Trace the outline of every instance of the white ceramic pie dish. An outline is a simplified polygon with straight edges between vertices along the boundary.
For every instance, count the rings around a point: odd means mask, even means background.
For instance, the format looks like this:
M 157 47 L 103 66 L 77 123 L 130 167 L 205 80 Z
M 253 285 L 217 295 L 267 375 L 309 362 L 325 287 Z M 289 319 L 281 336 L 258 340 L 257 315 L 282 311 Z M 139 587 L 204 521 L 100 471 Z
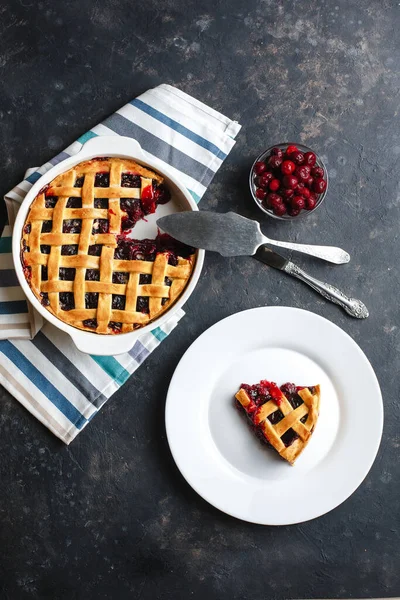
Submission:
M 189 192 L 169 171 L 165 164 L 144 151 L 136 140 L 120 136 L 99 136 L 86 142 L 78 153 L 57 164 L 48 171 L 32 186 L 22 203 L 17 215 L 13 230 L 12 250 L 15 269 L 20 284 L 27 298 L 42 317 L 64 332 L 68 333 L 79 350 L 86 353 L 97 355 L 114 355 L 129 351 L 140 336 L 145 333 L 161 326 L 186 302 L 196 286 L 202 269 L 204 258 L 204 250 L 198 250 L 195 264 L 189 281 L 182 294 L 169 310 L 147 325 L 133 332 L 111 335 L 103 335 L 80 330 L 62 321 L 49 312 L 34 295 L 24 275 L 20 247 L 23 227 L 31 204 L 40 190 L 57 176 L 83 161 L 102 156 L 129 158 L 160 173 L 164 178 L 166 184 L 171 192 L 172 198 L 167 204 L 158 206 L 155 214 L 147 216 L 145 221 L 138 222 L 132 232 L 132 237 L 141 239 L 155 237 L 157 232 L 156 220 L 161 216 L 184 210 L 199 210 Z

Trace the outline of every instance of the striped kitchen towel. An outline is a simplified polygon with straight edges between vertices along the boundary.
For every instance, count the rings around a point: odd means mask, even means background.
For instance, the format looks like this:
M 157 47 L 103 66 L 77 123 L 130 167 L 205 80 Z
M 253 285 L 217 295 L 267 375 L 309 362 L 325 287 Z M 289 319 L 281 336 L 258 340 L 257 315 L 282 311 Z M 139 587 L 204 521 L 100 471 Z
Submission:
M 39 168 L 30 169 L 22 182 L 5 196 L 9 220 L 0 241 L 0 383 L 51 431 L 67 444 L 71 442 L 107 400 L 127 379 L 176 326 L 184 314 L 182 310 L 173 315 L 163 326 L 141 336 L 130 352 L 116 356 L 102 357 L 84 354 L 78 351 L 69 336 L 42 319 L 25 299 L 14 272 L 11 253 L 11 232 L 16 213 L 21 202 L 35 181 L 54 165 L 77 152 L 88 139 L 101 135 L 121 135 L 135 138 L 147 152 L 161 160 L 188 189 L 197 203 L 200 200 L 216 172 L 234 145 L 240 125 L 170 85 L 160 85 L 135 99 L 82 136 L 64 151 Z

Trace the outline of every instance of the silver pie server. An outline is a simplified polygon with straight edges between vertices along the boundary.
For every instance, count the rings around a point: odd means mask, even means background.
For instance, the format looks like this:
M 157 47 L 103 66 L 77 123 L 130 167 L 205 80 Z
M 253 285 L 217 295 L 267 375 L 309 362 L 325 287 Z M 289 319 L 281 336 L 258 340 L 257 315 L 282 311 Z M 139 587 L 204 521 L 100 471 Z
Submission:
M 258 260 L 272 267 L 282 271 L 299 279 L 310 286 L 328 300 L 342 307 L 347 313 L 353 317 L 361 319 L 369 316 L 368 308 L 358 299 L 348 297 L 336 287 L 327 283 L 321 281 L 311 276 L 295 264 L 278 253 L 273 251 L 264 245 L 258 249 L 254 256 Z
M 336 247 L 300 244 L 273 240 L 263 235 L 258 222 L 244 217 L 234 212 L 222 213 L 216 213 L 208 211 L 186 211 L 162 217 L 157 220 L 157 225 L 164 231 L 180 241 L 194 247 L 218 252 L 224 256 L 254 255 L 259 247 L 264 244 L 268 244 L 292 250 L 313 256 L 335 264 L 349 263 L 350 255 L 342 249 Z

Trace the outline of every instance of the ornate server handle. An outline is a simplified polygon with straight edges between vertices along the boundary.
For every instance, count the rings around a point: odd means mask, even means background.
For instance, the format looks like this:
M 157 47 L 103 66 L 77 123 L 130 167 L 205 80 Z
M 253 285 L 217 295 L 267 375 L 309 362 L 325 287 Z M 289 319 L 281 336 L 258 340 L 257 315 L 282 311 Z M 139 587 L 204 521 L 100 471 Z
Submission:
M 367 318 L 369 314 L 368 310 L 364 304 L 358 299 L 348 297 L 337 288 L 327 283 L 322 282 L 311 276 L 294 264 L 289 262 L 284 269 L 288 274 L 292 275 L 306 283 L 328 300 L 342 307 L 347 313 L 356 318 Z

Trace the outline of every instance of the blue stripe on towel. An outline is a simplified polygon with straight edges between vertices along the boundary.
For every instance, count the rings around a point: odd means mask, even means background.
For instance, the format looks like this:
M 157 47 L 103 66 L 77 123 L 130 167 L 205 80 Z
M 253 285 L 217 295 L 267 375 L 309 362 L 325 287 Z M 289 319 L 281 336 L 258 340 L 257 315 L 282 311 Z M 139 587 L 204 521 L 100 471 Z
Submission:
M 0 268 L 0 287 L 11 287 L 18 286 L 19 284 L 18 279 L 16 273 L 14 269 L 7 269 L 1 270 Z
M 28 176 L 25 180 L 28 182 L 33 184 L 34 183 L 43 175 L 37 171 L 35 171 L 35 172 Z
M 19 300 L 21 301 L 16 301 L 0 302 L 0 314 L 19 314 L 28 312 L 28 308 L 27 304 L 25 300 Z
M 12 251 L 12 238 L 10 237 L 3 237 L 1 238 L 0 239 L 0 253 L 11 253 Z
M 114 380 L 121 386 L 127 380 L 130 375 L 113 356 L 99 356 L 91 355 L 92 359 Z
M 167 334 L 158 327 L 153 330 L 152 329 L 152 334 L 155 336 L 157 340 L 162 341 L 167 337 Z
M 161 112 L 138 99 L 134 99 L 129 103 L 132 105 L 161 122 L 212 153 L 222 160 L 226 158 L 226 154 L 214 144 L 201 136 L 197 134 Z
M 87 420 L 69 401 L 66 397 L 62 395 L 56 387 L 48 380 L 44 376 L 13 344 L 6 340 L 0 342 L 0 349 L 21 371 L 49 400 L 52 403 L 73 423 L 76 428 L 80 429 L 86 424 Z
M 196 203 L 197 205 L 200 202 L 201 198 L 201 197 L 191 190 L 190 189 L 188 190 L 189 192 L 192 196 Z
M 93 131 L 89 131 L 79 137 L 77 141 L 82 144 L 83 144 L 90 139 L 97 137 L 97 133 L 96 135 Z
M 32 341 L 36 348 L 62 373 L 67 374 L 69 380 L 94 406 L 98 408 L 104 403 L 106 399 L 103 395 L 65 355 L 40 331 Z
M 206 187 L 211 181 L 215 173 L 214 171 L 200 162 L 169 144 L 125 117 L 117 113 L 112 114 L 103 124 L 119 135 L 131 137 L 137 140 L 143 149 L 156 156 L 166 163 L 196 180 Z

